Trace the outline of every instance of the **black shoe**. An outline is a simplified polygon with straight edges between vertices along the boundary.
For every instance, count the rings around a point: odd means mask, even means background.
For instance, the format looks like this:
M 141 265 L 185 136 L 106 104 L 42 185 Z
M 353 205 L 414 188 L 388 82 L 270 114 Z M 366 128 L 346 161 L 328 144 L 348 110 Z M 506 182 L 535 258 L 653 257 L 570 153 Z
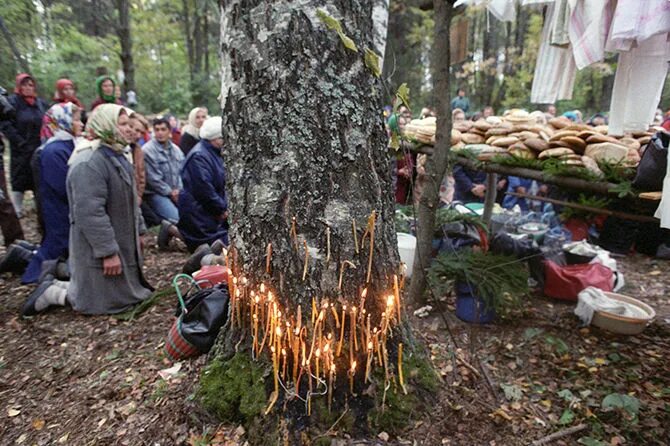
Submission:
M 27 241 L 23 240 L 17 240 L 13 243 L 32 252 L 38 250 L 40 246 L 36 244 L 33 244 Z
M 160 230 L 157 239 L 158 246 L 160 250 L 166 250 L 168 247 L 170 238 L 169 229 L 173 224 L 166 220 L 162 220 Z
M 211 244 L 211 249 L 213 254 L 220 256 L 222 253 L 225 247 L 224 243 L 220 240 L 217 240 Z
M 27 300 L 22 307 L 21 312 L 22 317 L 37 315 L 40 312 L 36 310 L 35 305 L 38 300 L 44 293 L 49 287 L 53 285 L 54 280 L 52 276 L 47 276 L 47 280 L 45 280 L 39 284 L 37 288 L 31 293 Z
M 17 274 L 23 274 L 34 254 L 33 252 L 16 244 L 12 244 L 8 249 L 0 264 L 0 273 L 9 272 Z
M 212 250 L 209 245 L 203 244 L 198 247 L 183 267 L 182 272 L 185 274 L 191 275 L 195 272 L 201 269 L 201 261 L 204 256 L 208 254 L 212 254 Z

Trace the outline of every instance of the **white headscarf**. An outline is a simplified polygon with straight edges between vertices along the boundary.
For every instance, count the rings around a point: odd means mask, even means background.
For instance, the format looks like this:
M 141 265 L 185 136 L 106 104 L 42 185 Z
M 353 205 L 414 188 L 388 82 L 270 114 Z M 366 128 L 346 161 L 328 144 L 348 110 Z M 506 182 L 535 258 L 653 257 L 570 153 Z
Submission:
M 207 111 L 202 107 L 197 107 L 192 109 L 189 113 L 188 118 L 188 123 L 182 128 L 182 133 L 188 133 L 195 138 L 199 140 L 199 129 L 196 125 L 196 116 L 199 111 Z

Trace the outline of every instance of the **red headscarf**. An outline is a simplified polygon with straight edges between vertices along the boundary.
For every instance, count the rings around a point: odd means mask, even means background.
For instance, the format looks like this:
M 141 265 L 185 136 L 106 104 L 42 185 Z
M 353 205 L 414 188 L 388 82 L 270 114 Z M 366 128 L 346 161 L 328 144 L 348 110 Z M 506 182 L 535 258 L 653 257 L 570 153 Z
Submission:
M 34 92 L 32 96 L 27 96 L 22 93 L 22 84 L 27 80 L 32 80 L 35 86 L 34 90 L 36 91 L 37 85 L 33 77 L 26 73 L 22 73 L 17 75 L 15 79 L 15 88 L 14 92 L 23 98 L 25 102 L 32 106 L 36 101 L 36 96 Z
M 57 80 L 55 87 L 56 87 L 56 91 L 53 100 L 57 103 L 65 103 L 69 102 L 73 103 L 79 107 L 80 109 L 84 109 L 83 105 L 80 101 L 76 96 L 76 94 L 70 97 L 65 96 L 64 91 L 65 87 L 71 87 L 76 91 L 75 85 L 71 80 L 64 78 Z

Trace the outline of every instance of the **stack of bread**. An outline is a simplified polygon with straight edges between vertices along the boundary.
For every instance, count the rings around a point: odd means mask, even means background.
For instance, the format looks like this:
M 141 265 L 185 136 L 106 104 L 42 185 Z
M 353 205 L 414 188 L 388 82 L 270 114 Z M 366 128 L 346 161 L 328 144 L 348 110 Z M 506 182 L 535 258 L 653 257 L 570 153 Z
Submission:
M 580 167 L 591 167 L 601 161 L 624 164 L 633 167 L 639 163 L 640 159 L 639 149 L 651 139 L 653 131 L 637 132 L 620 137 L 607 136 L 608 126 L 593 127 L 583 124 L 576 124 L 564 117 L 550 118 L 546 123 L 543 114 L 535 112 L 531 114 L 523 110 L 513 109 L 501 117 L 494 116 L 476 121 L 462 121 L 453 124 L 454 131 L 451 138 L 452 150 L 468 149 L 477 152 L 480 160 L 486 161 L 496 156 L 513 156 L 529 159 L 543 159 L 555 158 L 569 165 Z M 433 145 L 435 138 L 435 118 L 427 118 L 423 120 L 413 120 L 405 127 L 405 135 L 420 143 Z

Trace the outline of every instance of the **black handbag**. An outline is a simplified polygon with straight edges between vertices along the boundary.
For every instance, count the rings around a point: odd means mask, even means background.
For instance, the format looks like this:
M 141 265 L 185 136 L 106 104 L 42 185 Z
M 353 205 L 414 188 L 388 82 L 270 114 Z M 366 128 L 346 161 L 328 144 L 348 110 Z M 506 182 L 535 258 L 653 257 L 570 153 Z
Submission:
M 209 352 L 215 342 L 221 328 L 227 322 L 228 314 L 229 295 L 227 284 L 220 284 L 212 288 L 201 289 L 192 277 L 184 274 L 179 274 L 173 280 L 179 302 L 176 318 L 168 334 L 165 347 L 167 355 L 175 361 L 195 356 Z M 186 299 L 182 297 L 179 285 L 181 279 L 189 280 L 191 287 L 197 289 L 193 294 L 186 292 Z
M 666 174 L 668 154 L 668 148 L 670 141 L 670 134 L 663 132 L 657 132 L 648 143 L 638 166 L 636 176 L 632 184 L 634 188 L 644 191 L 661 191 L 663 188 L 663 181 Z

